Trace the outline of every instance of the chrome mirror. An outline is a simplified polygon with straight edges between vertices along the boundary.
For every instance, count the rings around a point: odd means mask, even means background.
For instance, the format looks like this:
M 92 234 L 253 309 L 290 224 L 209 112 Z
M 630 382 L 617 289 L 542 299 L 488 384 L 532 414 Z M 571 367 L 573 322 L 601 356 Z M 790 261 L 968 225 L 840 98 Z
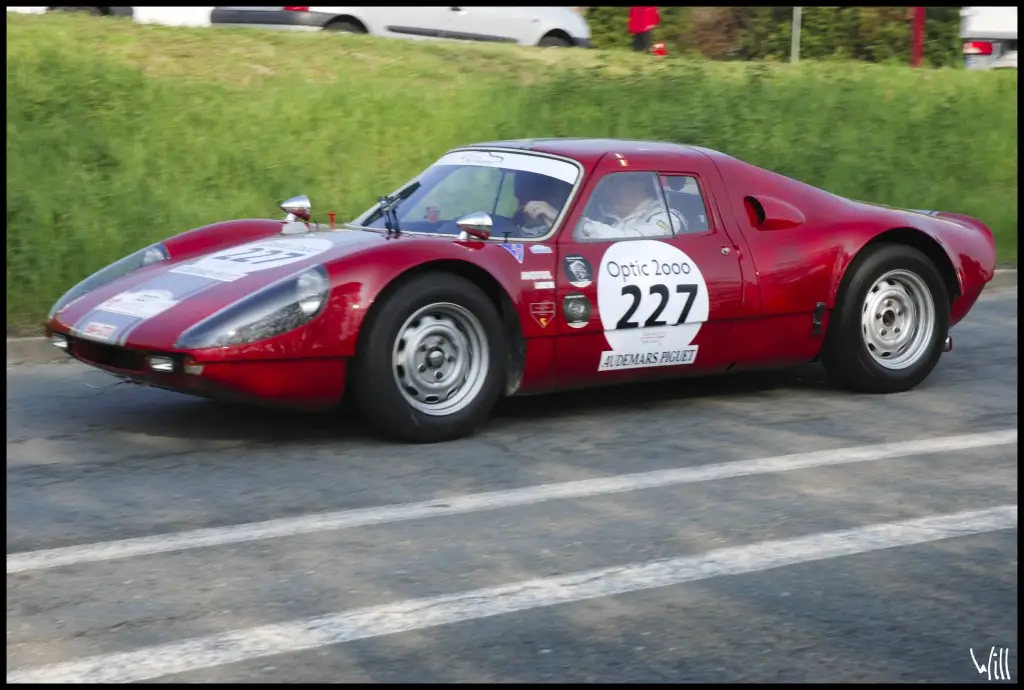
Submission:
M 489 214 L 485 212 L 475 212 L 462 217 L 455 222 L 462 232 L 460 236 L 464 240 L 472 237 L 483 240 L 488 240 L 491 236 L 493 228 L 493 220 Z
M 305 194 L 288 199 L 280 204 L 280 208 L 288 214 L 285 219 L 286 222 L 291 222 L 300 219 L 307 222 L 311 219 L 311 203 L 309 199 Z

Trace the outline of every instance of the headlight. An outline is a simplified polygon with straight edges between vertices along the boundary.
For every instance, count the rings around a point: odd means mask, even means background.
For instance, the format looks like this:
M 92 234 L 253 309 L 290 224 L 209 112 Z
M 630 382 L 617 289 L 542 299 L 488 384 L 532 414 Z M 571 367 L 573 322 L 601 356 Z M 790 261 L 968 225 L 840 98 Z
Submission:
M 61 297 L 50 310 L 48 320 L 52 318 L 70 304 L 84 295 L 133 271 L 153 263 L 169 259 L 169 254 L 166 248 L 161 244 L 156 244 L 134 253 L 96 272 L 75 286 Z
M 288 332 L 312 320 L 322 311 L 328 300 L 330 285 L 326 270 L 321 266 L 316 266 L 272 284 L 213 314 L 184 332 L 175 344 L 177 348 L 196 349 L 231 346 L 257 342 Z

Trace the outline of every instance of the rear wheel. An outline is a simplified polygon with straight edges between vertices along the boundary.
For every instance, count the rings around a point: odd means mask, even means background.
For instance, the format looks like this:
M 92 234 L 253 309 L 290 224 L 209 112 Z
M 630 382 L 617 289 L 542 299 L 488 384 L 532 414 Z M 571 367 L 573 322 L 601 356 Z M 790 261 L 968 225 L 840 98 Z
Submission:
M 470 434 L 487 417 L 500 394 L 505 380 L 506 348 L 500 316 L 490 299 L 478 286 L 463 278 L 445 272 L 418 275 L 396 289 L 367 321 L 353 369 L 353 399 L 370 423 L 385 435 L 412 442 L 425 443 L 452 440 Z
M 850 389 L 861 392 L 891 393 L 909 390 L 921 383 L 932 372 L 940 357 L 949 328 L 950 299 L 941 275 L 931 260 L 918 250 L 905 245 L 879 244 L 864 251 L 849 268 L 843 282 L 822 352 L 821 359 L 829 374 Z
M 343 20 L 335 20 L 325 26 L 325 31 L 359 34 L 367 33 L 363 28 L 349 21 Z

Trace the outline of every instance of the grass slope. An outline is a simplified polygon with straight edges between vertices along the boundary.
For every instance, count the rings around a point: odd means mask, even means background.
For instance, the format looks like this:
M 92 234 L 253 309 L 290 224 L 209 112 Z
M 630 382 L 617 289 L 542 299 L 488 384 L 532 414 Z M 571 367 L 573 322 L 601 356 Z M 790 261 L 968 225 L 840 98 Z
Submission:
M 336 211 L 340 219 L 354 216 L 452 146 L 486 139 L 543 136 L 603 136 L 660 139 L 711 147 L 845 196 L 906 207 L 955 211 L 979 217 L 996 231 L 1001 260 L 1017 260 L 1017 71 L 972 72 L 836 62 L 769 65 L 656 60 L 626 52 L 533 49 L 499 45 L 414 42 L 359 36 L 141 26 L 127 21 L 67 15 L 29 16 L 7 13 L 7 313 L 9 329 L 37 325 L 60 294 L 89 273 L 143 245 L 201 224 L 232 217 L 279 216 L 276 202 L 299 193 L 310 194 L 317 214 Z

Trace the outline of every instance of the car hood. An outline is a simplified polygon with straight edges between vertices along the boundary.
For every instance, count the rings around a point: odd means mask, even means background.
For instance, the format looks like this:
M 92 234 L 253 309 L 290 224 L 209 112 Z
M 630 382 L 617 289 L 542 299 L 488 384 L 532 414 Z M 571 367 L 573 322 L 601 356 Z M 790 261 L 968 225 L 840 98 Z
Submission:
M 341 230 L 290 235 L 277 234 L 229 246 L 219 245 L 214 251 L 194 252 L 178 258 L 171 249 L 171 259 L 141 268 L 83 295 L 55 315 L 52 326 L 63 327 L 72 335 L 110 344 L 149 349 L 171 350 L 177 337 L 192 325 L 265 286 L 313 266 L 337 260 L 386 241 L 382 234 L 361 230 Z

